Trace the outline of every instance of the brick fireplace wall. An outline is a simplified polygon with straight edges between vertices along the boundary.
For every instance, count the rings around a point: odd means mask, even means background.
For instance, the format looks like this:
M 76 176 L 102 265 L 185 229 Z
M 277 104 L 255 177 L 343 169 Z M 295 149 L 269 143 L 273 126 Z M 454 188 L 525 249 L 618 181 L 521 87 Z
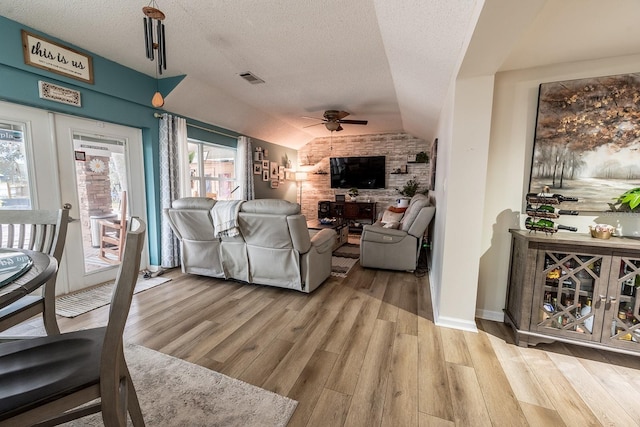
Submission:
M 419 151 L 430 152 L 430 144 L 425 141 L 404 133 L 391 133 L 353 136 L 339 136 L 316 138 L 298 150 L 298 168 L 308 170 L 307 179 L 302 185 L 302 213 L 309 219 L 317 219 L 317 211 L 318 201 L 325 200 L 335 200 L 335 194 L 347 194 L 347 189 L 330 189 L 329 157 L 370 156 L 385 156 L 386 189 L 366 190 L 359 190 L 358 201 L 370 201 L 376 203 L 376 209 L 378 213 L 395 203 L 400 196 L 396 188 L 401 188 L 407 181 L 415 176 L 421 185 L 419 190 L 428 189 L 431 163 L 407 163 L 408 156 L 415 156 Z M 407 174 L 394 174 L 390 172 L 407 165 Z

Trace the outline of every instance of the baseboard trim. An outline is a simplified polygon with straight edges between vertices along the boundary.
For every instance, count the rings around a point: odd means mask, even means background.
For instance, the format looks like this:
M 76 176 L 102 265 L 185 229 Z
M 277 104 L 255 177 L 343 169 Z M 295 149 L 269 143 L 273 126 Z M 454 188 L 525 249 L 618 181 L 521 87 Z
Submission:
M 502 311 L 497 312 L 489 310 L 477 309 L 476 312 L 476 317 L 485 320 L 500 322 L 504 322 L 504 312 Z
M 437 326 L 473 332 L 477 333 L 478 331 L 475 321 L 468 321 L 456 318 L 452 318 L 444 316 L 439 315 L 438 307 L 434 303 L 433 295 L 435 295 L 433 285 L 430 279 L 430 289 L 432 297 L 432 307 L 434 319 L 434 324 Z
M 478 331 L 475 321 L 469 321 L 457 318 L 453 318 L 444 316 L 438 316 L 434 323 L 438 326 L 446 327 L 466 331 L 473 332 L 477 333 Z

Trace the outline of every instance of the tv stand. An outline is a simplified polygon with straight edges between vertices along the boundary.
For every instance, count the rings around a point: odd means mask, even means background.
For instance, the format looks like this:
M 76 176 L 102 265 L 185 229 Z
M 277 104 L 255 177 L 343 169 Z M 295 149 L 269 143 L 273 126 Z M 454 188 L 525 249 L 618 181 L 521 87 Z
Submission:
M 348 202 L 350 201 L 339 202 L 329 201 L 331 202 L 321 201 L 319 204 L 319 213 L 321 210 L 321 204 L 329 203 L 329 210 L 326 216 L 343 219 L 347 221 L 349 225 L 349 231 L 360 233 L 362 230 L 362 223 L 371 224 L 376 221 L 376 202 Z

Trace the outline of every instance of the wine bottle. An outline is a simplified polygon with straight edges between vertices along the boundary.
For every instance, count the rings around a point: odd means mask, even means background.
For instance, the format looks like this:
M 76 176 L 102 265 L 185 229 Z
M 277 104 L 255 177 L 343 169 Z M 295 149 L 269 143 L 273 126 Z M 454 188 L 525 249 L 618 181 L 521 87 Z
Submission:
M 531 216 L 538 217 L 553 218 L 557 218 L 561 215 L 578 215 L 580 212 L 573 210 L 564 210 L 555 208 L 549 205 L 541 205 L 535 208 L 528 204 L 526 208 L 526 213 Z
M 527 203 L 551 204 L 558 204 L 567 201 L 578 201 L 578 198 L 571 197 L 567 197 L 560 194 L 554 193 L 527 193 L 526 197 Z
M 525 227 L 530 230 L 539 231 L 554 233 L 559 230 L 564 230 L 576 232 L 578 228 L 574 227 L 558 224 L 556 224 L 552 221 L 548 219 L 542 218 L 535 220 L 531 217 L 527 217 L 525 221 Z

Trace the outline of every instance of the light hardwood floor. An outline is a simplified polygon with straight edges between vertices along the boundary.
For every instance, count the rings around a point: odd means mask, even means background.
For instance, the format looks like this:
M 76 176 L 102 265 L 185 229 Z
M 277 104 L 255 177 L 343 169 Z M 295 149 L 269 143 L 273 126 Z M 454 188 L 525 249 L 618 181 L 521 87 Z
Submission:
M 169 271 L 172 281 L 135 295 L 125 334 L 126 340 L 178 357 L 289 397 L 300 402 L 288 426 L 545 426 L 640 425 L 640 358 L 557 343 L 526 348 L 514 346 L 510 329 L 501 323 L 478 320 L 479 334 L 437 327 L 433 322 L 428 280 L 409 273 L 364 269 L 357 264 L 346 279 L 331 278 L 311 295 L 269 287 L 239 284 Z M 105 323 L 107 306 L 73 319 L 59 318 L 61 329 L 67 331 Z

